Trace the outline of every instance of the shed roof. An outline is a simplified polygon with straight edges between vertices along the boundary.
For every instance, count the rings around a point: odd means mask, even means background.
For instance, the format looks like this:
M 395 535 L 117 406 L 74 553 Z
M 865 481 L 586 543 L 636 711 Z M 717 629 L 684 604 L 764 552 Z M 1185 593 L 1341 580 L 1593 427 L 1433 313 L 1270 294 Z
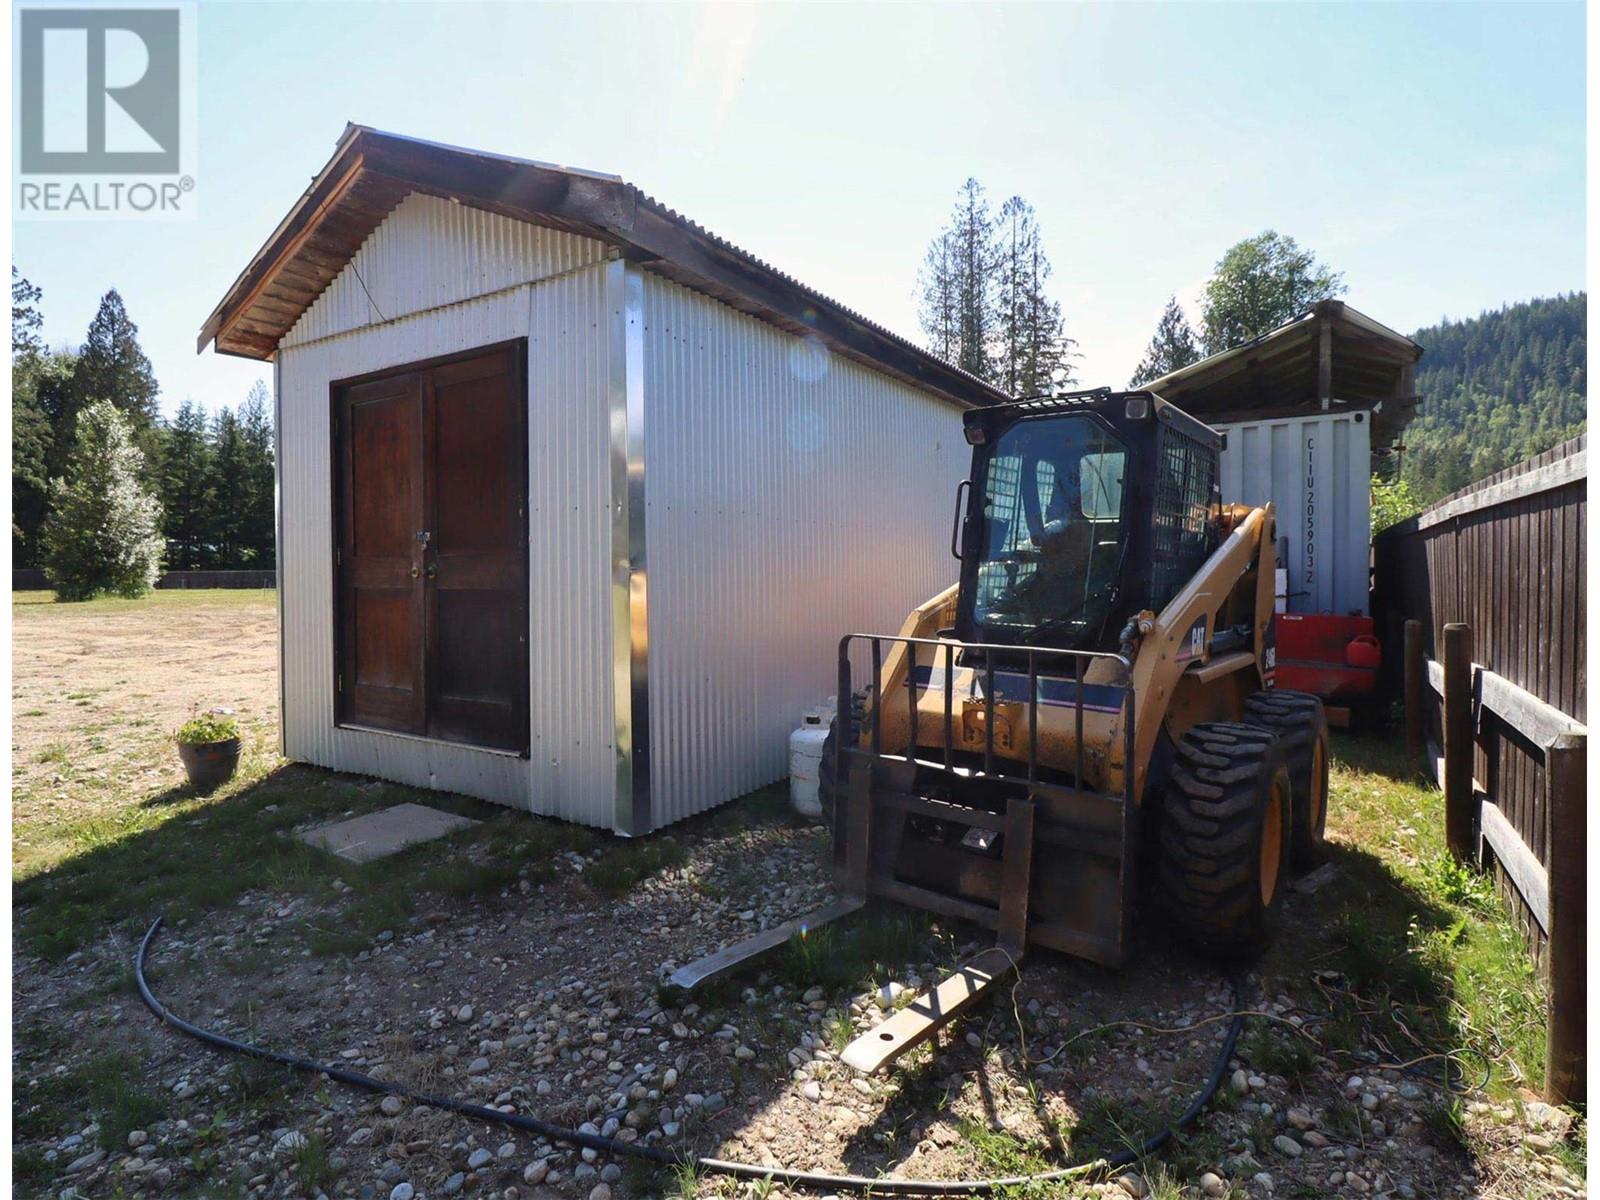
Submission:
M 202 325 L 197 350 L 213 342 L 218 352 L 258 359 L 270 359 L 284 336 L 351 259 L 363 242 L 410 192 L 426 193 L 514 218 L 586 235 L 617 247 L 625 258 L 795 334 L 818 337 L 833 350 L 967 407 L 1007 401 L 1007 395 L 720 238 L 616 176 L 429 142 L 352 124 L 346 128 L 329 160 Z
M 1239 347 L 1215 354 L 1144 385 L 1171 402 L 1213 424 L 1281 416 L 1309 415 L 1328 410 L 1366 410 L 1372 413 L 1374 448 L 1388 447 L 1413 417 L 1420 398 L 1414 391 L 1414 367 L 1424 351 L 1419 344 L 1338 300 L 1325 300 L 1285 324 Z

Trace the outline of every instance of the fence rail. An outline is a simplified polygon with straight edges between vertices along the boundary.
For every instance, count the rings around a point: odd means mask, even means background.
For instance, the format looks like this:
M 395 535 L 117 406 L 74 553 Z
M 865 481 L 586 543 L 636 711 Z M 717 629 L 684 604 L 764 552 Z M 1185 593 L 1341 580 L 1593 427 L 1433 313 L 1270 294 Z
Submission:
M 1586 740 L 1586 437 L 1580 437 L 1453 495 L 1375 539 L 1374 613 L 1390 647 L 1404 645 L 1404 654 L 1385 656 L 1405 677 L 1388 679 L 1391 687 L 1403 685 L 1411 747 L 1426 750 L 1446 797 L 1446 835 L 1452 854 L 1489 869 L 1549 981 L 1550 1023 L 1546 1092 L 1554 1100 L 1573 1101 L 1583 1098 L 1586 1031 L 1585 961 L 1586 779 L 1582 753 Z

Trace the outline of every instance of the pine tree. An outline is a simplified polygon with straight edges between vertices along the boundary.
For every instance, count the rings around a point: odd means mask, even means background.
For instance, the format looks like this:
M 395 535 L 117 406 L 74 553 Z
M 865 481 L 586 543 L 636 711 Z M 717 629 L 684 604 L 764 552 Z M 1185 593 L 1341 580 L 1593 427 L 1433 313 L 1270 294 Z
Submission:
M 959 193 L 951 228 L 955 291 L 956 365 L 978 378 L 992 381 L 995 376 L 990 346 L 997 323 L 994 271 L 993 223 L 982 186 L 975 178 L 968 178 Z
M 1410 335 L 1425 349 L 1413 385 L 1423 401 L 1416 419 L 1406 432 L 1402 463 L 1380 462 L 1380 473 L 1409 481 L 1418 499 L 1427 504 L 1482 477 L 1533 456 L 1582 431 L 1585 427 L 1587 298 L 1585 292 L 1515 303 L 1464 321 L 1445 320 Z
M 1075 342 L 1066 336 L 1060 305 L 1047 296 L 1044 285 L 1050 274 L 1035 210 L 1019 196 L 1006 200 L 997 218 L 991 217 L 981 184 L 970 177 L 960 190 L 948 225 L 932 240 L 918 279 L 919 317 L 933 353 L 1014 395 L 1044 392 L 1072 382 L 1071 364 Z
M 105 593 L 128 597 L 141 596 L 152 587 L 160 567 L 162 549 L 160 504 L 140 480 L 146 466 L 127 419 L 110 401 L 94 401 L 78 415 L 64 475 L 51 481 L 51 511 L 42 530 L 45 566 L 62 600 L 83 600 Z
M 1075 381 L 1072 369 L 1076 341 L 1066 335 L 1061 307 L 1045 293 L 1044 285 L 1051 269 L 1036 236 L 1027 262 L 1021 306 L 1023 335 L 1019 349 L 1020 362 L 1015 372 L 1017 386 L 1012 395 L 1041 394 L 1072 385 Z
M 57 446 L 63 455 L 70 440 L 62 432 L 74 430 L 79 412 L 96 400 L 107 400 L 124 414 L 146 459 L 147 479 L 153 482 L 158 450 L 158 387 L 150 362 L 138 344 L 138 327 L 130 320 L 120 294 L 113 288 L 104 295 L 81 348 L 64 410 L 59 415 L 56 431 Z
M 240 527 L 240 540 L 244 555 L 250 566 L 259 569 L 275 566 L 275 482 L 273 425 L 266 386 L 259 379 L 252 387 L 239 411 L 239 420 L 244 459 L 243 466 L 246 482 L 246 501 Z
M 1202 322 L 1207 354 L 1228 350 L 1260 336 L 1292 319 L 1319 301 L 1345 292 L 1342 274 L 1332 272 L 1292 238 L 1269 230 L 1231 246 L 1217 265 L 1202 297 Z
M 1130 388 L 1136 388 L 1162 376 L 1198 361 L 1202 357 L 1196 336 L 1176 298 L 1172 296 L 1168 300 L 1155 333 L 1129 384 Z
M 68 353 L 44 352 L 27 354 L 12 361 L 13 403 L 12 450 L 13 454 L 12 531 L 15 566 L 36 567 L 40 562 L 39 532 L 49 508 L 49 471 L 55 438 L 54 427 L 49 415 L 69 386 L 74 357 Z
M 945 361 L 954 363 L 958 353 L 955 274 L 951 236 L 947 230 L 935 238 L 930 245 L 918 277 L 919 319 L 931 351 Z
M 12 320 L 13 359 L 42 353 L 43 343 L 40 333 L 42 326 L 42 313 L 38 304 L 42 297 L 42 290 L 20 274 L 14 264 L 12 270 L 13 315 Z
M 166 536 L 169 562 L 174 569 L 190 570 L 204 565 L 208 554 L 207 539 L 213 518 L 211 504 L 211 457 L 206 417 L 202 408 L 192 400 L 186 400 L 167 429 L 161 473 Z
M 43 316 L 38 306 L 43 292 L 13 268 L 12 365 L 13 391 L 12 451 L 13 457 L 12 528 L 14 564 L 19 566 L 32 565 L 37 556 L 37 531 L 48 505 L 48 463 L 52 431 L 39 400 L 39 380 L 51 363 L 39 334 Z
M 249 485 L 246 453 L 240 421 L 232 410 L 224 408 L 213 418 L 210 480 L 209 487 L 213 500 L 207 538 L 213 548 L 217 567 L 235 570 L 243 565 L 243 534 L 244 516 L 247 510 Z

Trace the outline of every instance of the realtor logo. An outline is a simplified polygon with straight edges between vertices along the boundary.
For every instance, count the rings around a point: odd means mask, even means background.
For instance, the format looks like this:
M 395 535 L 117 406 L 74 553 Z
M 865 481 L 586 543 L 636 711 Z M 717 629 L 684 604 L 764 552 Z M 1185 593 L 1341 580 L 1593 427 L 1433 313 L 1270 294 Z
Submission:
M 122 7 L 25 6 L 17 8 L 17 216 L 157 216 L 170 218 L 193 215 L 195 20 L 193 3 L 135 3 Z

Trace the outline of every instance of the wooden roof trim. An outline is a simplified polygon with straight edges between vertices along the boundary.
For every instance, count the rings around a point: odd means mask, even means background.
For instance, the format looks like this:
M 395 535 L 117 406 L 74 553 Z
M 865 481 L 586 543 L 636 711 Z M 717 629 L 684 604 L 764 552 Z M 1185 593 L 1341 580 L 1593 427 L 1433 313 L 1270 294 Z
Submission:
M 236 314 L 243 311 L 282 265 L 315 231 L 318 220 L 339 196 L 344 195 L 363 167 L 363 157 L 358 151 L 345 168 L 324 192 L 322 198 L 310 212 L 303 212 L 322 180 L 315 181 L 300 204 L 288 215 L 278 231 L 210 315 L 202 328 L 197 345 L 197 352 L 203 351 L 207 343 L 221 336 L 226 327 L 224 312 Z M 269 262 L 266 256 L 291 223 L 296 227 Z M 238 302 L 233 299 L 243 286 L 249 289 Z M 328 168 L 337 165 L 337 155 Z
M 816 336 L 840 353 L 964 407 L 1008 401 L 1004 392 L 947 363 L 701 228 L 618 178 L 428 143 L 351 125 L 326 166 L 201 328 L 198 349 L 214 341 L 219 352 L 269 358 L 276 343 L 267 347 L 247 322 L 254 306 L 269 297 L 284 321 L 283 305 L 308 307 L 354 254 L 360 243 L 408 192 L 422 192 L 498 214 L 587 236 L 619 248 L 625 257 L 790 332 Z

